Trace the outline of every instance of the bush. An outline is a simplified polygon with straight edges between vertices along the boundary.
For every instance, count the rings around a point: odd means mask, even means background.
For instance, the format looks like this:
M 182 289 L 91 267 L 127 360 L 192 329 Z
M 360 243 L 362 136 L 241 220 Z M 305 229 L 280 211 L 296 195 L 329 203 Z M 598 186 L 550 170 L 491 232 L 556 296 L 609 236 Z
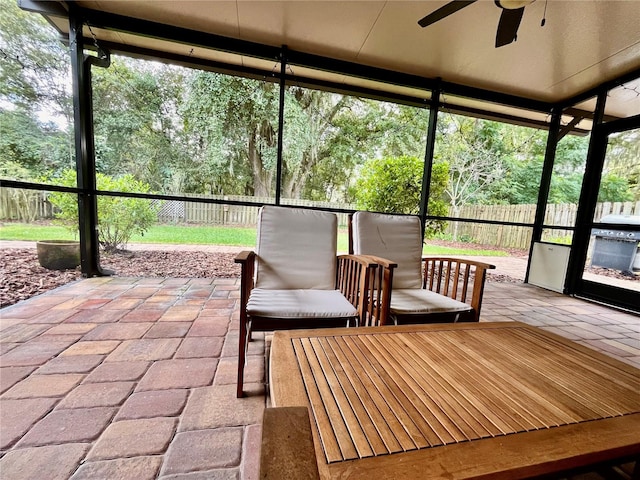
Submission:
M 371 160 L 365 164 L 360 178 L 356 184 L 355 196 L 357 208 L 366 210 L 389 213 L 417 214 L 419 210 L 424 165 L 423 161 L 415 157 L 403 156 L 399 157 Z M 448 180 L 448 165 L 442 161 L 433 165 L 431 181 L 430 197 L 428 203 L 428 215 L 447 215 L 448 209 L 443 197 Z M 446 222 L 440 221 L 427 221 L 425 234 L 429 237 L 444 230 Z
M 124 246 L 134 234 L 143 235 L 157 220 L 158 207 L 152 205 L 150 200 L 134 198 L 107 196 L 99 196 L 97 201 L 98 209 L 98 238 L 100 246 L 107 252 L 112 252 Z M 54 215 L 58 222 L 77 235 L 78 227 L 78 209 L 77 196 L 73 194 L 55 192 L 50 194 L 49 201 L 60 211 Z M 129 174 L 116 178 L 98 173 L 96 179 L 97 189 L 107 191 L 149 193 L 150 189 L 149 185 L 139 181 Z M 63 186 L 76 187 L 76 170 L 66 170 L 57 183 Z

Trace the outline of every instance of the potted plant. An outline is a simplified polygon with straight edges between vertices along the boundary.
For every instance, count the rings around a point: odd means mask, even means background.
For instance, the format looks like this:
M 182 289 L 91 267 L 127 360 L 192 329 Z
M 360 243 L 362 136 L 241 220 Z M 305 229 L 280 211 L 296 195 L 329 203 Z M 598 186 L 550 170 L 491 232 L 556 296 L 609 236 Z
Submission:
M 68 240 L 46 240 L 36 242 L 38 259 L 41 266 L 48 269 L 55 270 L 60 270 L 73 269 L 80 265 L 80 245 L 78 241 Z

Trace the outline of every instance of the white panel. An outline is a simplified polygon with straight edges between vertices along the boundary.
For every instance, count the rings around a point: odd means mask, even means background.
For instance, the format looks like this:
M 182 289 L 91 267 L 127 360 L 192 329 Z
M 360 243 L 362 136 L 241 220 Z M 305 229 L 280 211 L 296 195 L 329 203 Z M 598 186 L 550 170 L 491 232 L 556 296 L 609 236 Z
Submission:
M 567 267 L 570 251 L 570 247 L 565 245 L 560 245 L 548 243 L 535 242 L 532 253 L 529 274 L 528 283 L 561 293 L 563 293 Z

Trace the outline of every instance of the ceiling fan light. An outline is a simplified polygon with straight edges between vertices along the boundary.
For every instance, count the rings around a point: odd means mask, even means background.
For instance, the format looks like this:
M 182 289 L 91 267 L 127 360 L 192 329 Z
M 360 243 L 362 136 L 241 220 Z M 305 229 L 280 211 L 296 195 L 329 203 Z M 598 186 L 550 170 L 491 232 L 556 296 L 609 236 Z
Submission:
M 534 2 L 536 0 L 496 0 L 496 2 L 501 8 L 510 10 L 522 8 Z

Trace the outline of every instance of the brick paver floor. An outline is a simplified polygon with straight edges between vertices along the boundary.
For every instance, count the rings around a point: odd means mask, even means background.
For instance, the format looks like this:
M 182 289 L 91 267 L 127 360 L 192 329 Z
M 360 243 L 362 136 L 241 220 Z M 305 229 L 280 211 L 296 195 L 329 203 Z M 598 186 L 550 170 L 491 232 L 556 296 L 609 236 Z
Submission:
M 110 278 L 83 279 L 0 311 L 0 477 L 13 480 L 54 479 L 225 479 L 248 480 L 258 478 L 261 417 L 268 400 L 265 394 L 265 336 L 257 334 L 250 347 L 245 379 L 246 398 L 235 399 L 238 332 L 238 283 L 237 279 Z M 488 282 L 486 289 L 481 321 L 523 321 L 557 333 L 636 366 L 640 366 L 640 317 L 526 285 Z

